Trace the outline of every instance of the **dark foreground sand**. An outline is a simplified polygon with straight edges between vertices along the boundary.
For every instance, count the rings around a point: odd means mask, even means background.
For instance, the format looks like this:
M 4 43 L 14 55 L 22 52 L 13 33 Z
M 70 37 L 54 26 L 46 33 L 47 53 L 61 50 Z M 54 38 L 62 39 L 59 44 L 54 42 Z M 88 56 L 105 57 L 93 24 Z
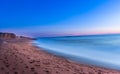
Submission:
M 11 40 L 13 41 L 8 41 L 6 42 L 0 41 L 0 74 L 120 74 L 120 71 L 109 69 L 104 68 L 100 67 L 92 66 L 91 65 L 79 64 L 75 63 L 60 57 L 54 56 L 56 55 L 49 54 L 32 45 L 31 43 L 23 40 L 24 41 L 16 40 Z

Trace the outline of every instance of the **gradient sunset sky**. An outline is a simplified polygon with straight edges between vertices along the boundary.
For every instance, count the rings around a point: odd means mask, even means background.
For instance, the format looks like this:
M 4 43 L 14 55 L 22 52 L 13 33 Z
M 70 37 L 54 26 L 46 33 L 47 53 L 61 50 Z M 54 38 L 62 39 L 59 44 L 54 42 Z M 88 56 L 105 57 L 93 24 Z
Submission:
M 105 34 L 116 33 L 120 33 L 120 0 L 0 0 L 0 31 L 5 32 L 13 32 L 19 35 L 36 36 L 52 36 L 77 35 L 96 34 Z

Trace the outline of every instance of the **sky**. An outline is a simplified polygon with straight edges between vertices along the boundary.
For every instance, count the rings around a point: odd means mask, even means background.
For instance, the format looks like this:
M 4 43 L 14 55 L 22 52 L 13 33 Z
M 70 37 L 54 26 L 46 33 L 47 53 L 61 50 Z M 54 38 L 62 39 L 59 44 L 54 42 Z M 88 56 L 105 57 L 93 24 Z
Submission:
M 99 34 L 103 34 L 120 33 L 120 0 L 0 0 L 0 32 L 11 32 L 15 33 L 19 35 L 34 36 L 61 36 L 74 35 Z

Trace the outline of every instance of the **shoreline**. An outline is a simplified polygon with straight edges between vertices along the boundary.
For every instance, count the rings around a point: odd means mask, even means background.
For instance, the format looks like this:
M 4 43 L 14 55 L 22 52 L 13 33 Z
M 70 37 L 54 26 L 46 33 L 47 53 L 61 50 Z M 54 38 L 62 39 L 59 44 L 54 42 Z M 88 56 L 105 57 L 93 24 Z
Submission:
M 120 72 L 119 70 L 115 70 L 102 67 L 95 66 L 86 64 L 78 63 L 74 61 L 58 56 L 55 55 L 47 52 L 43 50 L 37 46 L 33 45 L 28 39 L 28 41 L 22 40 L 12 40 L 10 41 L 1 42 L 0 40 L 0 63 L 1 67 L 0 72 L 1 72 L 0 74 L 5 74 L 9 72 L 9 74 L 120 74 Z
M 89 59 L 81 57 L 79 57 L 72 55 L 60 53 L 55 51 L 49 50 L 44 50 L 44 48 L 38 47 L 39 48 L 44 51 L 47 52 L 47 53 L 61 58 L 66 59 L 74 63 L 83 64 L 93 66 L 104 68 L 109 69 L 116 70 L 120 71 L 120 68 L 116 65 L 112 65 L 111 67 L 111 64 L 100 62 Z M 62 55 L 61 56 L 61 54 L 62 54 Z M 88 61 L 89 61 L 89 62 L 88 63 Z M 100 64 L 101 64 L 101 65 L 100 66 Z

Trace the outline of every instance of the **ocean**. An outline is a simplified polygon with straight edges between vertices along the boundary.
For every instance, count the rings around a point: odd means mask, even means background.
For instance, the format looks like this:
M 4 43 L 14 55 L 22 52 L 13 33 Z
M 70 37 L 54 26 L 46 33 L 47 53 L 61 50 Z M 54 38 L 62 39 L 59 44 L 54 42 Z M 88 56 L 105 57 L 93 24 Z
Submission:
M 120 70 L 120 35 L 118 34 L 112 34 L 110 35 L 92 35 L 76 36 L 72 36 L 58 37 L 38 38 L 34 43 L 38 46 L 42 48 L 46 51 L 55 55 L 57 55 L 68 59 L 73 60 L 77 62 L 93 65 L 109 68 L 116 69 Z

